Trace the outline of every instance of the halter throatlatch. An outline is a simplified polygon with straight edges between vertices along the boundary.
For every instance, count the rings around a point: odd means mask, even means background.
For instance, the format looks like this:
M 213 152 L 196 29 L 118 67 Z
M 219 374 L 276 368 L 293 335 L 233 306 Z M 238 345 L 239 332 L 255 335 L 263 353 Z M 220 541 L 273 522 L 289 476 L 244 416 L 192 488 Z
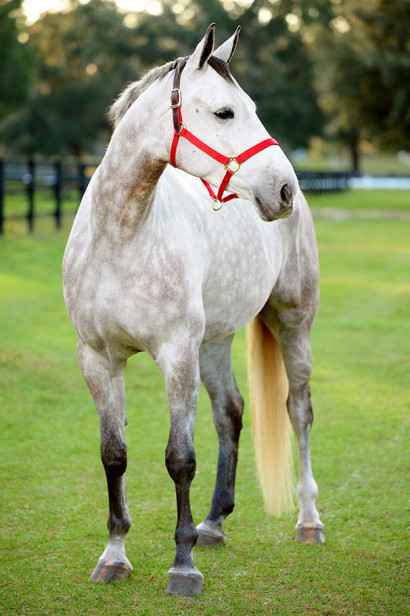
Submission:
M 258 153 L 271 146 L 279 145 L 278 141 L 272 138 L 268 138 L 247 149 L 237 156 L 233 157 L 227 157 L 209 146 L 183 126 L 181 106 L 182 106 L 182 99 L 180 87 L 181 74 L 186 62 L 182 61 L 177 63 L 174 74 L 173 87 L 171 91 L 171 107 L 173 116 L 174 134 L 171 146 L 170 155 L 170 163 L 177 168 L 176 157 L 178 144 L 181 137 L 186 139 L 191 143 L 210 157 L 222 164 L 225 169 L 225 174 L 216 194 L 207 180 L 200 178 L 214 203 L 213 209 L 216 211 L 221 209 L 223 204 L 239 196 L 235 193 L 231 193 L 225 196 L 223 195 L 227 189 L 232 176 L 238 172 L 242 164 L 250 158 Z

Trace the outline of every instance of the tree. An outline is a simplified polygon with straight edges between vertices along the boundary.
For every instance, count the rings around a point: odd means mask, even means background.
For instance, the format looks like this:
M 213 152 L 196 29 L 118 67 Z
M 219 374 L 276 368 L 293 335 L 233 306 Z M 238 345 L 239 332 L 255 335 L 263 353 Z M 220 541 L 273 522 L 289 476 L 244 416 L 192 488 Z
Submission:
M 23 0 L 12 0 L 0 5 L 0 45 L 1 49 L 0 60 L 0 120 L 15 109 L 19 105 L 23 104 L 26 99 L 29 89 L 32 66 L 32 60 L 29 48 L 19 41 L 18 37 L 19 33 L 18 21 L 19 17 L 19 9 Z
M 122 86 L 137 75 L 131 64 L 132 49 L 129 30 L 123 22 L 123 17 L 113 2 L 102 0 L 94 0 L 84 5 L 72 0 L 70 10 L 63 13 L 47 13 L 29 28 L 30 44 L 36 56 L 36 80 L 27 104 L 3 124 L 3 137 L 12 146 L 30 154 L 39 153 L 50 155 L 70 153 L 76 156 L 92 152 L 99 137 L 108 127 L 106 112 L 110 104 Z
M 343 140 L 350 148 L 353 170 L 359 172 L 359 148 L 361 139 L 366 138 L 384 147 L 410 149 L 410 39 L 408 34 L 410 30 L 410 0 L 371 0 L 366 3 L 356 0 L 347 0 L 337 8 L 327 28 L 321 28 L 315 39 L 315 60 L 317 81 L 322 107 L 329 115 L 329 128 L 332 133 Z

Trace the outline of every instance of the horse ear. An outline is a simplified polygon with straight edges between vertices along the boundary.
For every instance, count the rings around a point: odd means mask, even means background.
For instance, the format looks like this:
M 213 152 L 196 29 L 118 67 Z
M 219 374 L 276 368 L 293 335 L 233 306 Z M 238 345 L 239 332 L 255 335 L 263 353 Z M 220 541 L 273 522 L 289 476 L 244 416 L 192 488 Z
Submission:
M 235 31 L 233 35 L 222 44 L 214 51 L 212 55 L 227 63 L 229 63 L 236 49 L 238 41 L 241 28 L 242 27 L 238 26 Z
M 206 62 L 212 54 L 214 48 L 215 36 L 215 24 L 211 23 L 208 27 L 205 34 L 190 57 L 190 63 L 192 63 L 195 68 L 201 69 Z

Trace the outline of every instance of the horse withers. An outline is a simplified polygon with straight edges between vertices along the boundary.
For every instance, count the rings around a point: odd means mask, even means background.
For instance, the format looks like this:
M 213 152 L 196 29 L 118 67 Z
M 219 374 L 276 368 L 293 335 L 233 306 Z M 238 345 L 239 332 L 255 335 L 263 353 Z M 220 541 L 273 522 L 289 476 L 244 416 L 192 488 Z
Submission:
M 323 528 L 315 504 L 317 488 L 311 469 L 309 442 L 312 414 L 309 389 L 311 362 L 309 332 L 318 302 L 318 259 L 312 219 L 292 167 L 276 141 L 270 137 L 257 116 L 254 104 L 233 78 L 229 65 L 240 31 L 214 50 L 214 25 L 210 26 L 191 56 L 160 66 L 126 88 L 110 110 L 115 127 L 109 146 L 84 195 L 67 244 L 64 259 L 64 290 L 66 304 L 77 334 L 80 365 L 100 417 L 101 455 L 106 475 L 109 496 L 108 543 L 90 579 L 103 583 L 128 577 L 133 568 L 126 556 L 124 540 L 131 524 L 125 489 L 126 466 L 124 369 L 128 358 L 137 352 L 148 351 L 164 374 L 170 413 L 170 433 L 164 461 L 175 486 L 177 503 L 176 558 L 169 572 L 168 592 L 192 596 L 202 590 L 203 576 L 194 565 L 191 553 L 195 544 L 206 545 L 224 542 L 223 521 L 234 509 L 234 487 L 243 402 L 232 371 L 231 346 L 234 333 L 248 321 L 248 357 L 257 466 L 267 511 L 278 514 L 292 503 L 290 424 L 296 433 L 300 455 L 298 539 L 305 542 L 323 542 Z M 200 379 L 209 393 L 219 440 L 217 479 L 209 514 L 199 526 L 194 526 L 190 504 L 190 485 L 195 475 L 194 425 Z

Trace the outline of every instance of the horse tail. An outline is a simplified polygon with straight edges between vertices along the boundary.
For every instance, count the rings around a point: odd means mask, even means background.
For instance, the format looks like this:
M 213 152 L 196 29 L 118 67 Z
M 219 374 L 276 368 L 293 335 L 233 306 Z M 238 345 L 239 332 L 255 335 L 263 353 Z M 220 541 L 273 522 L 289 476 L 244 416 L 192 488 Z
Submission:
M 293 472 L 291 438 L 291 427 L 287 412 L 288 381 L 280 348 L 275 338 L 258 315 L 247 327 L 247 337 L 248 378 L 249 382 L 252 412 L 253 436 L 256 455 L 256 463 L 266 511 L 274 516 L 293 509 Z

